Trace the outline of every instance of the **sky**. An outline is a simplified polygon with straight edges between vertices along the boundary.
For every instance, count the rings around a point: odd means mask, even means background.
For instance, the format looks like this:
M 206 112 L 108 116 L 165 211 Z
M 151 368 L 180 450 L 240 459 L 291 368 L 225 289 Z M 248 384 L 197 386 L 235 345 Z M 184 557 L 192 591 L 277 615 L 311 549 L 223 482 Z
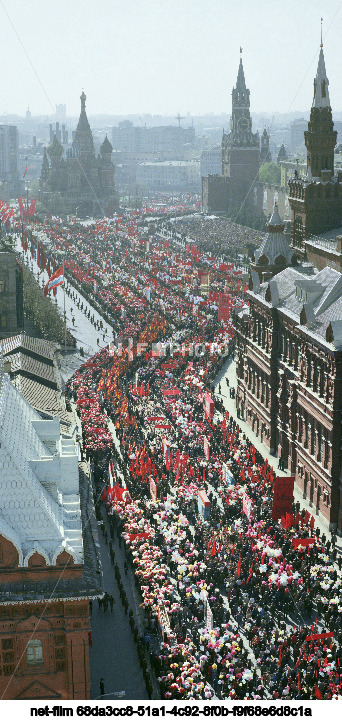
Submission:
M 87 114 L 180 114 L 231 113 L 231 89 L 236 81 L 241 45 L 246 82 L 251 92 L 251 111 L 269 113 L 308 110 L 311 106 L 320 42 L 320 19 L 323 14 L 323 41 L 331 104 L 335 111 L 342 111 L 342 84 L 341 80 L 342 54 L 342 0 L 173 0 L 28 0 L 0 0 L 0 51 L 3 81 L 0 99 L 0 113 L 24 115 L 28 105 L 33 115 L 52 115 L 57 103 L 66 103 L 68 116 L 79 114 L 81 88 L 87 93 Z

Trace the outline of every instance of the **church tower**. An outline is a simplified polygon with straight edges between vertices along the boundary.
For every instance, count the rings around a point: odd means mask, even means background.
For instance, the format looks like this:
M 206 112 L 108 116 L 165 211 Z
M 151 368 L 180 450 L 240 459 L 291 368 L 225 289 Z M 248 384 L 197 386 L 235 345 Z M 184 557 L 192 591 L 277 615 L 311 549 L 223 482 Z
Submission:
M 334 150 L 336 143 L 337 133 L 334 129 L 329 96 L 329 82 L 326 72 L 322 39 L 321 43 L 317 71 L 314 83 L 314 94 L 307 131 L 304 134 L 307 151 L 307 175 L 303 180 L 295 176 L 289 182 L 289 201 L 291 209 L 291 241 L 299 259 L 303 259 L 305 255 L 305 241 L 315 235 L 323 233 L 340 226 L 342 222 L 342 188 L 340 174 L 334 176 Z

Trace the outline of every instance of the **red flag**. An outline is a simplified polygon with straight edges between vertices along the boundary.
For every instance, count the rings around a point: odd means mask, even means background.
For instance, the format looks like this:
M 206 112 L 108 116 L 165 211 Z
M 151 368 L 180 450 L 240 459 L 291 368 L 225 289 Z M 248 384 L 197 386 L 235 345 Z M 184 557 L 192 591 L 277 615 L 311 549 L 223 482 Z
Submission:
M 215 541 L 214 541 L 210 554 L 211 556 L 215 556 L 216 554 L 216 546 Z
M 249 582 L 253 574 L 253 564 L 252 562 L 250 569 L 249 575 L 247 579 L 247 583 Z
M 322 695 L 317 686 L 317 684 L 315 684 L 315 686 L 314 695 L 315 695 L 317 699 L 321 700 L 323 698 Z
M 237 567 L 236 571 L 238 576 L 240 577 L 241 573 L 241 553 L 239 556 L 238 564 L 237 562 Z

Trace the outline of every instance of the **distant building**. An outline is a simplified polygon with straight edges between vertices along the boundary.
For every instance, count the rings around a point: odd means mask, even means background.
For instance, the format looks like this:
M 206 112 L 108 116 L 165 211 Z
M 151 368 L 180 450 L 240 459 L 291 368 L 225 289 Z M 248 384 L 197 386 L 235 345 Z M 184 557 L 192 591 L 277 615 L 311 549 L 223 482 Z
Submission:
M 55 114 L 57 119 L 61 121 L 62 119 L 62 121 L 66 119 L 66 105 L 64 104 L 56 104 L 56 109 Z
M 60 124 L 57 120 L 54 126 L 52 123 L 49 126 L 49 131 L 50 143 L 52 143 L 55 135 L 59 143 L 63 145 L 68 145 L 68 132 L 64 123 L 60 128 Z
M 304 133 L 307 129 L 308 122 L 303 118 L 299 119 L 295 119 L 290 125 L 291 146 L 294 153 L 298 149 L 305 145 L 304 144 Z
M 65 160 L 63 156 L 64 150 L 55 133 L 52 142 L 44 155 L 40 178 L 39 201 L 51 212 L 64 214 L 77 212 L 78 216 L 112 214 L 117 206 L 118 201 L 114 183 L 114 166 L 111 160 L 112 146 L 106 136 L 101 146 L 99 154 L 96 158 L 94 147 L 93 138 L 86 113 L 85 106 L 86 96 L 82 91 L 81 100 L 81 112 L 71 147 L 67 148 Z
M 201 153 L 200 160 L 200 173 L 201 177 L 206 177 L 209 175 L 222 175 L 222 151 L 220 145 L 210 150 L 205 150 Z
M 0 125 L 0 180 L 5 181 L 8 185 L 11 198 L 15 196 L 20 190 L 18 170 L 19 148 L 19 136 L 17 127 L 9 125 Z
M 188 190 L 199 191 L 200 187 L 200 167 L 198 161 L 162 161 L 153 163 L 138 163 L 136 170 L 136 183 L 148 189 L 159 190 Z
M 153 153 L 167 158 L 181 158 L 185 144 L 193 144 L 195 139 L 195 130 L 193 127 L 185 128 L 170 125 L 168 126 L 158 126 L 149 128 L 145 126 L 134 126 L 131 121 L 126 120 L 119 123 L 118 127 L 113 127 L 112 132 L 112 142 L 114 151 L 122 151 L 130 154 L 133 158 L 141 155 L 145 153 Z

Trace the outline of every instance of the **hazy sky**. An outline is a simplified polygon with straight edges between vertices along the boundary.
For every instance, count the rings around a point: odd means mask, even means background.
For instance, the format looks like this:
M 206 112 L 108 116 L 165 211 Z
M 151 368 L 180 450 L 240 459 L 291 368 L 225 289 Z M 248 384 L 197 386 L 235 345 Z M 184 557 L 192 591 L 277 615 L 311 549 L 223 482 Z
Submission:
M 171 113 L 191 114 L 231 112 L 231 88 L 236 80 L 241 44 L 247 84 L 251 91 L 251 109 L 256 112 L 307 110 L 311 105 L 320 41 L 320 18 L 323 13 L 324 52 L 330 85 L 330 99 L 334 111 L 342 110 L 342 0 L 171 0 L 0 0 L 0 49 L 2 72 L 0 112 L 24 114 L 28 105 L 33 115 L 54 113 L 55 103 L 66 103 L 68 115 L 78 115 L 81 89 L 86 89 L 88 114 Z

